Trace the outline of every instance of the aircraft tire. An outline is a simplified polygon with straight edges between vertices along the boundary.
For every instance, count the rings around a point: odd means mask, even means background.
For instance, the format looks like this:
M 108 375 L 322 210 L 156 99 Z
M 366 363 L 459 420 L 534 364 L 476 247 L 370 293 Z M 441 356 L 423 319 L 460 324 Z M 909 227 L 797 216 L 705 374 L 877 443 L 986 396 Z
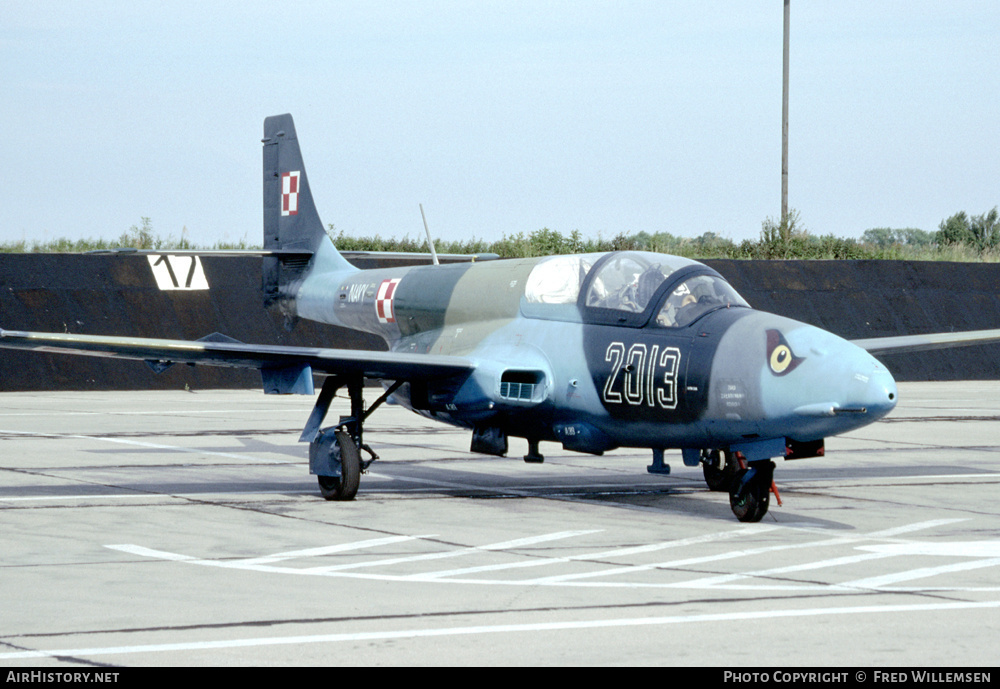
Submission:
M 719 450 L 714 450 L 712 454 L 711 460 L 702 464 L 704 477 L 707 485 L 711 491 L 720 492 L 728 492 L 734 480 L 737 466 L 736 462 L 731 459 L 728 451 L 725 455 L 725 460 L 721 461 Z
M 746 483 L 743 479 L 751 469 L 743 469 L 736 473 L 735 478 L 730 489 L 730 503 L 732 511 L 739 521 L 751 523 L 760 521 L 768 511 L 770 494 L 770 489 L 773 473 L 773 463 L 768 462 L 753 473 Z
M 335 462 L 340 461 L 341 476 L 318 476 L 318 481 L 321 493 L 326 500 L 347 501 L 354 499 L 360 485 L 361 462 L 359 448 L 346 430 L 338 430 L 334 432 L 335 440 L 330 446 L 329 450 Z

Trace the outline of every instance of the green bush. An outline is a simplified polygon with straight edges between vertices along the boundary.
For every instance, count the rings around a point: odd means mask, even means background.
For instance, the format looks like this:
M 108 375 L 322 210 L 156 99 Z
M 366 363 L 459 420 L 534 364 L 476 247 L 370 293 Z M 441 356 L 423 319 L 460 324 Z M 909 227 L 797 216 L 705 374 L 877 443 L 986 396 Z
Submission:
M 874 228 L 866 230 L 859 240 L 828 235 L 816 236 L 803 227 L 799 213 L 793 210 L 782 220 L 763 220 L 759 239 L 736 242 L 708 230 L 696 237 L 677 236 L 668 232 L 620 232 L 610 239 L 585 237 L 576 229 L 568 235 L 546 228 L 504 236 L 493 242 L 472 238 L 460 241 L 435 240 L 435 250 L 442 254 L 466 254 L 493 253 L 503 258 L 510 258 L 619 250 L 640 250 L 678 255 L 696 259 L 714 258 L 784 260 L 788 259 L 1000 261 L 1000 214 L 995 206 L 990 212 L 971 217 L 962 211 L 942 221 L 936 233 L 915 229 Z M 180 240 L 159 237 L 154 231 L 150 217 L 142 217 L 139 225 L 133 225 L 115 241 L 58 239 L 43 243 L 20 241 L 0 244 L 0 252 L 82 252 L 126 247 L 157 250 L 206 249 L 188 241 L 186 228 L 182 230 Z M 426 240 L 413 238 L 351 237 L 330 225 L 328 233 L 339 250 L 350 251 L 428 252 Z M 236 243 L 219 243 L 205 250 L 260 248 L 244 239 Z

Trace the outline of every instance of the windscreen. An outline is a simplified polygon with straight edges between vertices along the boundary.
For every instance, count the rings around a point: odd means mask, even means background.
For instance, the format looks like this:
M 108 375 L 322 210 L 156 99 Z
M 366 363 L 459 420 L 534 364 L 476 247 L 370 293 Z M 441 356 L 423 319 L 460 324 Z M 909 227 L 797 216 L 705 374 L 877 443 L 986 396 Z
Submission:
M 688 279 L 675 288 L 668 297 L 656 319 L 658 325 L 666 327 L 685 327 L 706 313 L 720 308 L 733 307 L 749 307 L 749 305 L 726 281 L 718 277 L 709 275 L 700 275 Z

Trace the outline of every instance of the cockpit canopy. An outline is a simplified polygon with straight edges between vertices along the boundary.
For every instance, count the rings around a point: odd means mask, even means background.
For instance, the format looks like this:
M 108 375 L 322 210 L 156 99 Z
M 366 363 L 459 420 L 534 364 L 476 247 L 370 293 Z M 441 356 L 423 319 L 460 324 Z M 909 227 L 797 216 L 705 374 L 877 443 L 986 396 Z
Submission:
M 730 306 L 749 307 L 746 301 L 720 276 L 702 264 L 686 258 L 647 252 L 618 252 L 614 254 L 584 254 L 544 258 L 533 268 L 526 282 L 524 302 L 525 315 L 562 320 L 579 320 L 581 313 L 584 321 L 640 326 L 648 321 L 650 325 L 677 328 L 688 325 L 709 311 Z M 647 319 L 646 312 L 655 306 L 660 308 L 655 318 Z M 532 305 L 565 305 L 561 308 L 537 308 Z
M 672 290 L 655 319 L 656 324 L 665 327 L 683 327 L 693 322 L 704 314 L 717 309 L 736 306 L 741 307 L 749 307 L 748 303 L 722 278 L 712 275 L 696 275 L 685 280 Z

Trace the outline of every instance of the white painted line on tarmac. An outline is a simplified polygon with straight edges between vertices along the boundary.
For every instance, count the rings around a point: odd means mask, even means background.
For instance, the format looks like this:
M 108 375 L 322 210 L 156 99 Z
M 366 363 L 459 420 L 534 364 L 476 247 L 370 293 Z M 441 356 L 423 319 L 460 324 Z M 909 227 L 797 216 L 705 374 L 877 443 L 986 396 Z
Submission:
M 476 546 L 452 550 L 363 562 L 332 566 L 308 568 L 300 570 L 304 573 L 324 574 L 356 569 L 422 561 L 454 558 L 480 552 L 485 552 L 505 550 L 546 542 L 576 537 L 600 532 L 602 530 L 578 530 L 552 533 L 482 546 Z
M 0 653 L 0 661 L 18 660 L 57 657 L 88 657 L 132 654 L 198 651 L 327 643 L 355 642 L 379 640 L 428 638 L 454 636 L 471 636 L 491 634 L 548 632 L 633 627 L 745 621 L 769 621 L 781 619 L 849 615 L 873 615 L 895 613 L 927 613 L 962 610 L 991 609 L 1000 607 L 1000 601 L 895 605 L 815 608 L 716 613 L 637 618 L 557 621 L 533 623 L 414 629 L 255 638 L 100 647 L 85 647 Z
M 696 587 L 713 587 L 748 578 L 765 578 L 783 574 L 855 564 L 867 561 L 892 557 L 894 554 L 872 553 L 847 556 L 787 566 L 704 578 L 686 582 L 685 585 Z
M 898 474 L 890 476 L 854 476 L 820 477 L 815 478 L 783 476 L 781 482 L 781 486 L 790 486 L 800 483 L 819 483 L 824 482 L 842 484 L 846 481 L 853 481 L 864 480 L 865 482 L 915 480 L 931 480 L 982 479 L 1000 479 L 1000 473 L 987 471 L 977 473 L 947 474 L 924 473 L 920 474 Z
M 262 459 L 242 454 L 219 452 L 186 447 L 100 436 L 80 435 L 6 430 L 0 429 L 0 435 L 5 434 L 60 439 L 88 440 L 133 446 L 141 448 L 225 458 L 245 462 L 261 464 L 287 464 L 296 463 L 298 460 L 284 460 Z
M 928 542 L 911 542 L 884 544 L 867 546 L 858 546 L 858 549 L 875 552 L 883 552 L 899 555 L 934 556 L 985 558 L 1000 557 L 1000 540 L 990 540 L 986 541 Z
M 124 494 L 100 494 L 95 493 L 91 494 L 51 496 L 42 495 L 36 496 L 8 497 L 0 496 L 0 502 L 44 501 L 69 500 L 102 499 L 147 499 L 151 497 L 165 494 L 134 493 Z
M 330 546 L 317 547 L 279 553 L 269 556 L 233 561 L 246 565 L 270 564 L 276 562 L 307 557 L 314 557 L 371 548 L 414 540 L 434 538 L 435 534 L 412 536 L 392 536 Z
M 197 559 L 191 556 L 152 549 L 132 544 L 122 544 L 118 545 L 107 545 L 104 547 L 129 554 L 171 561 L 199 562 Z
M 868 533 L 864 537 L 865 540 L 872 539 L 883 539 L 890 538 L 901 535 L 961 522 L 969 520 L 966 518 L 946 518 L 944 519 L 929 520 L 898 526 Z
M 640 572 L 655 569 L 672 569 L 689 566 L 789 550 L 843 545 L 865 540 L 890 538 L 905 533 L 932 528 L 947 524 L 963 521 L 965 519 L 939 519 L 900 526 L 874 532 L 849 536 L 837 536 L 820 540 L 736 550 L 709 555 L 641 565 L 613 567 L 597 571 L 559 575 L 534 580 L 525 583 L 545 584 Z M 684 588 L 715 587 L 722 583 L 752 576 L 754 573 L 711 576 L 677 583 L 669 586 Z
M 781 574 L 847 565 L 870 560 L 891 557 L 897 553 L 883 552 L 871 554 L 844 556 L 784 567 L 763 569 L 754 571 L 700 578 L 684 582 L 684 586 L 697 587 L 719 587 L 724 584 L 749 578 L 768 577 Z M 964 521 L 964 518 L 948 518 L 912 523 L 855 536 L 837 538 L 796 545 L 791 547 L 827 547 L 835 545 L 844 545 L 866 540 L 892 539 L 905 534 L 912 533 Z
M 172 561 L 179 561 L 208 566 L 275 572 L 287 572 L 284 568 L 266 567 L 273 563 L 293 559 L 322 556 L 331 554 L 371 548 L 413 540 L 433 538 L 434 534 L 413 536 L 393 536 L 335 545 L 288 551 L 262 557 L 227 560 L 205 560 L 186 555 L 156 550 L 132 544 L 105 545 L 106 548 L 129 554 Z
M 750 525 L 734 530 L 639 546 L 634 546 L 578 555 L 482 566 L 412 575 L 407 579 L 418 580 L 429 580 L 492 571 L 498 571 L 552 565 L 576 561 L 597 560 L 641 554 L 667 549 L 717 541 L 735 537 L 753 535 L 779 528 L 778 526 L 760 525 Z
M 836 585 L 839 588 L 847 588 L 878 589 L 899 582 L 931 577 L 949 573 L 991 567 L 1000 565 L 1000 558 L 989 558 L 933 567 L 920 568 L 906 571 L 855 580 Z
M 429 539 L 434 535 L 391 537 L 287 552 L 255 558 L 230 560 L 208 560 L 186 555 L 157 550 L 133 544 L 121 544 L 105 545 L 109 549 L 140 556 L 212 567 L 300 575 L 327 575 L 348 570 L 457 557 L 479 552 L 489 552 L 505 550 L 597 533 L 602 530 L 585 530 L 552 533 L 480 546 L 344 564 L 340 565 L 297 568 L 275 567 L 272 563 L 295 558 L 312 557 L 355 549 L 367 548 L 408 540 Z M 392 580 L 405 580 L 406 577 L 394 576 Z
M 205 566 L 307 576 L 342 576 L 389 581 L 414 581 L 488 585 L 573 585 L 642 588 L 747 588 L 748 584 L 732 585 L 736 581 L 852 564 L 906 554 L 920 545 L 905 541 L 887 545 L 885 549 L 775 568 L 696 578 L 678 582 L 635 582 L 593 583 L 594 578 L 633 574 L 653 569 L 668 569 L 789 550 L 847 545 L 865 540 L 894 539 L 900 535 L 967 520 L 961 519 L 939 519 L 903 525 L 864 534 L 805 542 L 736 550 L 649 564 L 617 566 L 595 571 L 570 573 L 533 579 L 511 580 L 468 579 L 462 576 L 478 573 L 528 568 L 577 561 L 618 557 L 751 535 L 787 527 L 776 525 L 747 525 L 735 530 L 658 543 L 555 558 L 542 557 L 510 563 L 502 563 L 411 574 L 365 574 L 355 570 L 452 558 L 478 553 L 495 552 L 600 532 L 596 530 L 557 532 L 485 545 L 317 567 L 280 567 L 273 564 L 288 559 L 312 557 L 408 540 L 427 539 L 433 536 L 396 536 L 331 546 L 323 546 L 238 560 L 216 559 L 208 560 L 131 545 L 110 545 L 106 547 L 136 555 Z M 976 547 L 963 553 L 978 558 L 977 562 L 898 573 L 840 584 L 812 584 L 806 583 L 754 584 L 749 588 L 767 590 L 825 590 L 880 586 L 910 579 L 990 566 L 1000 561 L 1000 557 L 983 560 L 981 555 L 996 552 L 996 544 L 977 542 Z M 945 549 L 949 555 L 955 549 Z
M 154 498 L 182 498 L 203 499 L 209 496 L 253 495 L 285 495 L 298 494 L 305 495 L 314 494 L 318 495 L 318 489 L 293 489 L 260 490 L 243 490 L 225 491 L 215 490 L 193 493 L 153 492 L 153 491 L 122 494 L 106 494 L 96 493 L 54 496 L 39 495 L 35 496 L 8 497 L 0 496 L 0 502 L 43 501 L 73 500 L 140 499 L 148 500 Z

